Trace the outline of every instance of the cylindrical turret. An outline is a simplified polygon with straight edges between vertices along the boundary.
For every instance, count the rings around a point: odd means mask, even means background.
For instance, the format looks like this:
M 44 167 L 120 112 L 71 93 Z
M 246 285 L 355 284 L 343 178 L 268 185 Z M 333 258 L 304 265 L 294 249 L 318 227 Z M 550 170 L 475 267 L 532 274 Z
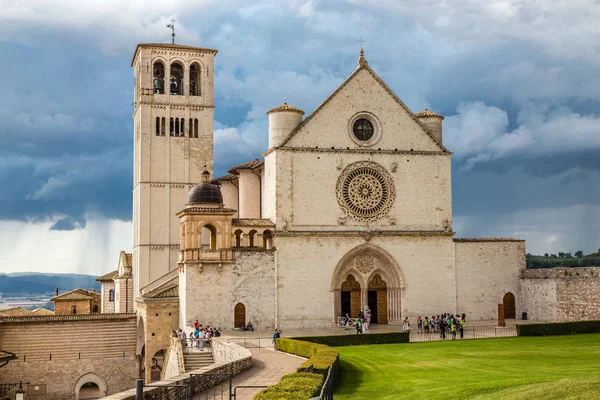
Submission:
M 267 114 L 269 117 L 269 148 L 271 148 L 279 146 L 287 136 L 290 133 L 301 123 L 304 112 L 300 109 L 285 103 L 268 111 Z
M 414 115 L 420 120 L 441 144 L 442 142 L 442 121 L 444 118 L 443 116 L 434 112 L 430 111 L 426 108 L 421 112 Z

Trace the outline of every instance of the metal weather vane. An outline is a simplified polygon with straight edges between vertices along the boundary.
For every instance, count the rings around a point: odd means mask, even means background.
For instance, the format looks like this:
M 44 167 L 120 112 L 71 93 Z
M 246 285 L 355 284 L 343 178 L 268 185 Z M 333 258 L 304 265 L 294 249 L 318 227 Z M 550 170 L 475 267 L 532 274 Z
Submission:
M 173 17 L 171 20 L 171 23 L 167 25 L 167 28 L 170 28 L 172 31 L 172 35 L 171 33 L 172 39 L 172 44 L 174 44 L 175 32 L 175 23 L 176 21 Z

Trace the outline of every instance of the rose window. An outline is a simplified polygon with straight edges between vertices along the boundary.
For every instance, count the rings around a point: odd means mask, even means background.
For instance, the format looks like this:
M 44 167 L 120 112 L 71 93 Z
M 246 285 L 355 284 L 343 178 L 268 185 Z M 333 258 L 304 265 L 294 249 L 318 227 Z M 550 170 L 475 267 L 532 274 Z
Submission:
M 343 210 L 352 217 L 361 221 L 369 221 L 377 219 L 389 212 L 394 200 L 394 188 L 392 179 L 380 165 L 372 162 L 358 162 L 348 166 L 344 171 L 338 180 L 337 189 L 338 202 Z

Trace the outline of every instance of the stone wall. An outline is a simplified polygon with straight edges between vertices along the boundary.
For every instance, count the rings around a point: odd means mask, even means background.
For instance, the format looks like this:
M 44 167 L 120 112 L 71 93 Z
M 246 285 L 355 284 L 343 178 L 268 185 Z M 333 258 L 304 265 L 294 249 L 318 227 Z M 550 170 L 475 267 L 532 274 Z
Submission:
M 31 386 L 38 386 L 47 394 L 42 398 L 50 400 L 77 399 L 79 388 L 87 382 L 95 382 L 101 390 L 109 394 L 119 392 L 135 385 L 135 379 L 139 377 L 139 363 L 135 353 L 135 339 L 136 333 L 135 316 L 131 314 L 96 314 L 94 315 L 76 315 L 0 318 L 0 348 L 15 353 L 19 358 L 4 366 L 1 371 L 2 382 L 30 382 Z M 14 399 L 14 391 L 9 396 Z
M 115 313 L 115 301 L 110 301 L 109 293 L 112 288 L 113 292 L 115 289 L 115 285 L 114 281 L 102 281 L 101 284 L 101 297 L 102 301 L 101 312 L 104 313 Z
M 213 338 L 213 349 L 216 349 L 215 359 L 215 363 L 209 366 L 203 367 L 197 370 L 182 374 L 176 377 L 159 381 L 153 383 L 153 386 L 170 385 L 188 385 L 190 382 L 190 375 L 194 374 L 194 385 L 199 391 L 203 391 L 220 383 L 226 380 L 225 374 L 229 374 L 236 375 L 248 369 L 252 366 L 252 356 L 250 351 L 232 343 L 227 343 L 220 339 Z M 121 400 L 135 400 L 135 389 L 131 389 L 123 392 L 108 396 L 104 399 Z M 169 390 L 168 388 L 154 387 L 149 387 L 144 390 L 145 393 L 154 392 L 165 392 Z
M 524 240 L 508 239 L 455 239 L 456 275 L 456 282 L 457 312 L 466 314 L 468 319 L 475 320 L 488 319 L 497 319 L 498 304 L 502 303 L 504 295 L 509 292 L 515 296 L 516 316 L 520 317 L 524 299 L 520 296 L 521 290 L 520 274 L 525 268 L 525 244 Z
M 234 325 L 234 309 L 237 303 L 244 304 L 246 312 L 246 324 L 249 320 L 256 329 L 272 329 L 275 325 L 275 251 L 263 249 L 240 249 L 235 251 L 235 262 L 204 262 L 200 264 L 188 264 L 184 266 L 185 271 L 180 272 L 180 288 L 181 310 L 185 310 L 185 315 L 181 316 L 180 325 L 189 331 L 196 319 L 205 326 L 209 325 L 227 330 L 232 329 Z
M 54 301 L 54 308 L 55 314 L 69 315 L 72 314 L 72 306 L 76 306 L 76 315 L 83 314 L 91 314 L 92 301 L 88 300 L 63 300 L 59 301 Z M 99 304 L 97 308 L 100 308 Z
M 522 287 L 522 295 L 524 300 L 523 311 L 528 312 L 528 319 L 536 321 L 557 321 L 600 320 L 600 267 L 592 267 L 588 268 L 560 268 L 527 270 L 523 272 Z

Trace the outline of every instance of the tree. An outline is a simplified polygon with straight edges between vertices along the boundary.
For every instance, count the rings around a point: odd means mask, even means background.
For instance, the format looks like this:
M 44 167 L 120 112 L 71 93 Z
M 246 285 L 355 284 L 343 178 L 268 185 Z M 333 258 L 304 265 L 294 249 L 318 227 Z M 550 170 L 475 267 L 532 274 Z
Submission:
M 557 258 L 557 255 L 556 254 L 552 254 L 551 253 L 550 258 Z
M 583 258 L 583 251 L 579 250 L 580 251 L 575 252 L 575 257 L 578 258 Z
M 546 253 L 545 252 L 544 257 L 548 258 L 550 256 L 548 255 L 550 254 Z
M 570 259 L 574 257 L 572 255 L 569 251 L 569 253 L 565 253 L 565 255 L 564 255 L 566 259 Z
M 561 252 L 558 253 L 558 258 L 565 258 L 565 253 Z

